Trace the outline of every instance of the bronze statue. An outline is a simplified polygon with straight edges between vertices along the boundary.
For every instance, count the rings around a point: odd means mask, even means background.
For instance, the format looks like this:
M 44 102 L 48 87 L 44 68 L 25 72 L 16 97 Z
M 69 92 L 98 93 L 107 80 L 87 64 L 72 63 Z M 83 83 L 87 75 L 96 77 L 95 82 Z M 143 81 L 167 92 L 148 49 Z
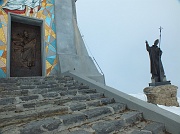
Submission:
M 146 40 L 145 44 L 146 42 L 146 48 L 149 53 L 150 60 L 150 64 L 152 77 L 151 80 L 152 78 L 152 82 L 161 82 L 166 81 L 165 78 L 165 74 L 161 60 L 162 51 L 161 50 L 158 46 L 159 42 L 158 38 L 157 40 L 154 41 L 154 45 L 151 46 L 151 48 Z
M 34 38 L 35 39 L 30 39 L 29 36 L 28 32 L 25 29 L 22 34 L 20 33 L 17 34 L 12 36 L 12 45 L 14 53 L 14 57 L 13 55 L 14 60 L 20 64 L 20 66 L 22 66 L 30 68 L 34 66 L 35 66 L 35 51 L 36 39 Z

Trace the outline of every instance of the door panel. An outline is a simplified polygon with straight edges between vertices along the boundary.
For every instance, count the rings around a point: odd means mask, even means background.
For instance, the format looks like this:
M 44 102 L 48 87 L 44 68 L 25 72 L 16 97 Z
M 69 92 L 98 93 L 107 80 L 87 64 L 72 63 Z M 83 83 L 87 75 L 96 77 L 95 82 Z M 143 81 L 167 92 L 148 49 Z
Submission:
M 10 56 L 10 77 L 23 77 L 38 76 L 42 76 L 42 67 L 41 48 L 41 30 L 40 26 L 35 26 L 18 22 L 13 22 L 12 20 L 11 25 L 11 37 Z

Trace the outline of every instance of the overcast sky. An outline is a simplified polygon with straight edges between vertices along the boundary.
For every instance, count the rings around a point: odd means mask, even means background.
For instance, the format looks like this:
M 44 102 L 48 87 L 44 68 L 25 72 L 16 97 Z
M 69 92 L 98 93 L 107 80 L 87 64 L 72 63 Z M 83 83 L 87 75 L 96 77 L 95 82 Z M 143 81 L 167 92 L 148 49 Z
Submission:
M 180 88 L 180 0 L 77 0 L 76 4 L 77 12 L 78 24 L 82 35 L 87 47 L 88 47 L 101 68 L 105 74 L 106 84 L 119 90 L 128 93 L 136 93 L 143 92 L 143 89 L 148 86 L 151 81 L 150 66 L 150 62 L 148 53 L 145 47 L 145 40 L 147 40 L 151 46 L 154 41 L 159 38 L 159 27 L 162 26 L 163 28 L 162 33 L 161 48 L 163 52 L 162 58 L 162 62 L 164 67 L 167 80 L 170 80 L 172 84 L 177 86 Z M 180 91 L 177 95 L 180 96 Z

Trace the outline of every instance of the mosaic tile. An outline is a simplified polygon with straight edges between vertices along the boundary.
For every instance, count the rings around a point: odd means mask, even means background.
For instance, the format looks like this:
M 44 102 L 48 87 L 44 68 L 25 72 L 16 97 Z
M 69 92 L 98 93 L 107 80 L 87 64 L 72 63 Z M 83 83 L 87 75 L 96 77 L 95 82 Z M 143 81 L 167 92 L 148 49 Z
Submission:
M 50 75 L 50 73 L 52 70 L 52 66 L 46 70 L 47 75 Z
M 0 29 L 0 40 L 5 43 L 6 41 L 3 29 L 1 27 Z
M 58 73 L 56 68 L 52 68 L 50 73 L 48 74 L 51 75 L 57 75 Z
M 0 50 L 0 56 L 2 56 L 4 51 L 5 50 Z
M 0 60 L 0 68 L 5 67 L 6 67 L 6 64 Z
M 53 58 L 47 58 L 47 60 L 52 66 L 53 64 L 55 59 Z
M 4 41 L 3 43 L 0 39 L 0 46 L 4 45 Z
M 5 74 L 7 69 L 6 67 L 5 67 L 0 68 L 4 71 Z
M 52 51 L 50 50 L 52 49 L 48 49 L 47 56 L 47 58 L 51 58 L 49 57 L 56 55 L 56 53 Z
M 6 63 L 6 58 L 0 57 L 0 59 L 5 65 Z
M 50 38 L 49 42 L 51 43 L 56 40 L 55 39 L 53 36 L 50 36 Z
M 56 53 L 56 35 L 55 31 L 56 31 L 55 27 L 54 18 L 54 0 L 43 0 L 41 7 L 37 14 L 37 18 L 46 20 L 45 21 L 45 41 L 44 45 L 45 43 L 46 59 L 46 63 L 47 75 L 51 74 L 51 71 L 58 70 L 58 69 L 55 64 L 57 64 Z M 3 65 L 3 66 L 0 67 L 1 71 L 0 72 L 0 77 L 6 77 L 6 62 L 7 53 L 6 49 L 7 45 L 7 32 L 8 16 L 6 12 L 3 11 L 5 10 L 0 9 L 0 64 Z M 2 3 L 4 2 L 0 1 L 0 5 L 2 5 Z M 21 14 L 24 15 L 25 15 L 25 13 Z M 5 67 L 2 67 L 4 66 L 5 64 Z
M 48 13 L 47 9 L 44 9 L 42 13 L 43 15 L 47 16 L 48 14 Z
M 56 52 L 56 49 L 51 45 L 49 45 L 48 49 L 49 49 L 54 52 Z
M 46 60 L 46 67 L 47 69 L 53 66 Z
M 4 46 L 0 46 L 0 50 L 6 50 L 6 45 L 2 45 Z
M 4 69 L 3 71 L 1 67 L 0 69 L 0 73 L 1 77 L 5 78 L 6 76 L 6 72 L 5 74 Z
M 55 39 L 52 43 L 51 41 L 51 45 L 56 49 L 57 48 L 56 45 L 56 41 Z
M 5 59 L 7 56 L 7 51 L 5 49 L 1 57 Z

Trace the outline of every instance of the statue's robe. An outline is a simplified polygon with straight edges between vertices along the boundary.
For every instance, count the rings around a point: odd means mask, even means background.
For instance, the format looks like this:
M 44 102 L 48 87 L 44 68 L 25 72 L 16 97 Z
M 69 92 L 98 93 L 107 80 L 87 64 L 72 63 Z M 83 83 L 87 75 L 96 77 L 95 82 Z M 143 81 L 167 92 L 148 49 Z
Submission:
M 160 50 L 161 49 L 157 47 L 159 46 L 153 45 L 150 47 L 148 44 L 146 48 L 149 53 L 150 60 L 150 64 L 151 70 L 152 78 L 156 80 L 156 82 L 161 82 L 162 80 L 165 76 L 164 70 L 163 67 L 161 60 L 162 51 Z

